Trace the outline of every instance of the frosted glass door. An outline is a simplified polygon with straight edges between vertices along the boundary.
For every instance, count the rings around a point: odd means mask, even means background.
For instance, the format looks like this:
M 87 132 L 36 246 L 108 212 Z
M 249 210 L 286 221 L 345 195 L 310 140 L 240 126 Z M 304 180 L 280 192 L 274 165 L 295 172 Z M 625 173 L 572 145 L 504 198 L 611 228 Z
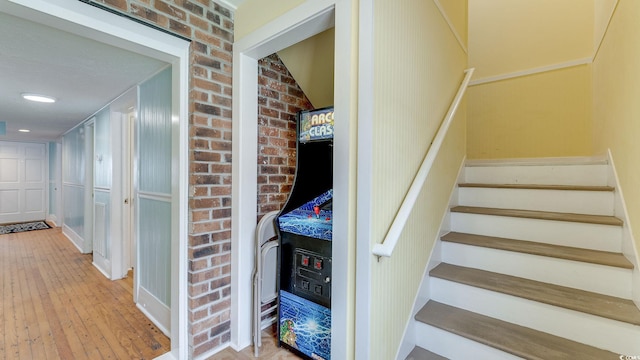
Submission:
M 134 191 L 137 266 L 135 270 L 136 301 L 138 305 L 167 335 L 170 331 L 171 283 L 171 164 L 172 159 L 171 124 L 171 69 L 168 68 L 140 86 L 139 103 L 139 116 L 136 126 L 136 181 Z
M 112 162 L 110 109 L 107 107 L 98 113 L 95 117 L 93 143 L 93 174 L 93 197 L 91 205 L 93 209 L 93 264 L 101 270 L 108 278 L 112 278 L 113 272 L 111 258 L 111 212 Z

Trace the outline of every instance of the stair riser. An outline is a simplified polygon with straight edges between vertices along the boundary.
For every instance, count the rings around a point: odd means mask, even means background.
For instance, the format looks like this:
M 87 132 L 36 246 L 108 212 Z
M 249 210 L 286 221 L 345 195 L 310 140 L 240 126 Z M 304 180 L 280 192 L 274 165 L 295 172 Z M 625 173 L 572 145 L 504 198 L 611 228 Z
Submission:
M 554 165 L 552 166 L 474 166 L 466 167 L 464 177 L 466 183 L 514 184 L 564 185 L 607 186 L 607 165 Z
M 582 262 L 527 254 L 447 242 L 442 242 L 442 259 L 445 263 L 484 270 L 584 290 L 627 299 L 631 299 L 632 270 Z
M 499 350 L 468 339 L 423 323 L 416 322 L 416 334 L 418 334 L 416 341 L 416 345 L 451 359 L 467 359 L 490 360 L 516 360 L 521 358 Z
M 484 315 L 530 328 L 617 353 L 629 355 L 640 354 L 640 327 L 604 318 L 503 294 L 435 278 L 430 279 L 432 299 L 444 303 Z
M 597 191 L 548 190 L 519 189 L 473 188 L 459 187 L 459 205 L 470 206 L 527 210 L 548 211 L 557 212 L 612 216 L 614 204 L 613 192 Z
M 616 226 L 569 222 L 520 218 L 462 213 L 451 213 L 452 231 L 522 240 L 534 241 L 551 244 L 614 252 L 621 252 L 621 227 Z

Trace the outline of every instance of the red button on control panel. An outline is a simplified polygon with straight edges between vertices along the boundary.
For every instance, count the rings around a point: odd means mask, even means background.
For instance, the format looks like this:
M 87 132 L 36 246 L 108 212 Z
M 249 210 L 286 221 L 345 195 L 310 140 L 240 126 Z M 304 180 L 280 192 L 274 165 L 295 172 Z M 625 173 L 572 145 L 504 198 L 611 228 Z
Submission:
M 315 269 L 319 269 L 318 270 L 322 269 L 323 262 L 322 259 L 315 259 L 314 265 Z
M 302 254 L 301 260 L 301 264 L 304 266 L 309 266 L 309 256 L 303 255 Z

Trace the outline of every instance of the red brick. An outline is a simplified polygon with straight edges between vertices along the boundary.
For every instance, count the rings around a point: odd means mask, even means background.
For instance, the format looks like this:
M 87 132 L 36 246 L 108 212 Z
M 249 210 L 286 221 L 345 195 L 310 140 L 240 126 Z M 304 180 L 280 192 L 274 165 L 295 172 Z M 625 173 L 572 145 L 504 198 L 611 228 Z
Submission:
M 193 352 L 193 357 L 195 358 L 219 346 L 221 341 L 221 338 L 214 338 L 210 340 L 200 344 L 193 344 L 197 346 L 195 346 Z
M 188 290 L 189 296 L 198 296 L 203 294 L 209 291 L 209 285 L 208 287 L 206 283 L 200 283 L 202 284 L 194 285 L 190 285 Z
M 209 33 L 204 32 L 197 29 L 194 29 L 194 38 L 203 42 L 207 44 L 219 47 L 221 46 L 221 39 L 209 34 Z
M 127 11 L 128 8 L 126 0 L 103 0 L 105 4 L 116 8 L 123 11 Z
M 210 24 L 206 21 L 202 19 L 197 16 L 191 15 L 189 15 L 189 23 L 204 31 L 208 31 L 209 29 Z M 202 53 L 207 53 L 203 49 Z M 195 43 L 197 42 L 192 42 L 192 46 Z
M 209 312 L 212 314 L 216 314 L 222 311 L 224 311 L 230 308 L 231 303 L 232 302 L 228 299 L 215 304 L 210 307 Z
M 204 310 L 199 310 L 194 312 L 190 314 L 190 321 L 192 322 L 196 322 L 208 316 L 209 315 L 209 311 L 206 309 L 202 309 Z
M 172 17 L 176 18 L 180 20 L 186 20 L 186 12 L 183 10 L 179 9 L 172 5 L 168 4 L 165 2 L 161 0 L 155 0 L 155 8 L 159 11 L 164 13 Z

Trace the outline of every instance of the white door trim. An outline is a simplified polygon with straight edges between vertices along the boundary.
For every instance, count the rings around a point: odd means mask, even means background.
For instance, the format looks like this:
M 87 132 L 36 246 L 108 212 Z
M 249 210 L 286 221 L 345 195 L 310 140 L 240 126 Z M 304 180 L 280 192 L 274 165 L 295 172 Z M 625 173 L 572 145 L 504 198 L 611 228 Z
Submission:
M 356 246 L 358 250 L 356 254 L 356 286 L 355 348 L 356 354 L 364 359 L 372 358 L 370 353 L 371 325 L 371 273 L 373 257 L 371 253 L 371 205 L 373 162 L 373 117 L 374 65 L 373 61 L 374 45 L 374 0 L 360 0 L 359 19 L 358 109 L 358 127 L 357 196 L 357 213 Z
M 238 351 L 251 344 L 251 303 L 252 299 L 251 276 L 254 264 L 254 236 L 257 223 L 257 97 L 257 61 L 262 58 L 332 27 L 336 27 L 336 46 L 334 82 L 334 104 L 336 115 L 341 114 L 343 119 L 349 119 L 351 115 L 351 65 L 352 53 L 351 38 L 352 6 L 351 1 L 331 0 L 318 0 L 305 2 L 234 43 L 233 74 L 233 113 L 232 232 L 232 275 L 231 346 Z M 353 178 L 355 171 L 350 165 L 350 130 L 354 125 L 347 120 L 335 124 L 334 152 L 345 156 L 334 156 L 334 174 L 333 231 L 333 285 L 332 310 L 334 319 L 345 319 L 332 325 L 332 358 L 346 358 L 349 344 L 347 325 L 354 309 L 349 304 L 353 289 L 349 289 L 348 278 L 351 258 L 348 240 L 349 180 Z
M 171 319 L 171 353 L 166 355 L 178 359 L 187 359 L 189 354 L 188 339 L 188 295 L 187 276 L 188 254 L 187 250 L 188 238 L 187 224 L 188 220 L 188 84 L 189 74 L 189 42 L 91 6 L 79 1 L 57 0 L 5 0 L 0 3 L 0 11 L 31 20 L 95 40 L 171 63 L 173 70 L 173 87 L 172 96 L 173 106 L 172 121 L 173 145 L 172 153 L 177 162 L 174 166 L 172 185 L 172 292 Z

